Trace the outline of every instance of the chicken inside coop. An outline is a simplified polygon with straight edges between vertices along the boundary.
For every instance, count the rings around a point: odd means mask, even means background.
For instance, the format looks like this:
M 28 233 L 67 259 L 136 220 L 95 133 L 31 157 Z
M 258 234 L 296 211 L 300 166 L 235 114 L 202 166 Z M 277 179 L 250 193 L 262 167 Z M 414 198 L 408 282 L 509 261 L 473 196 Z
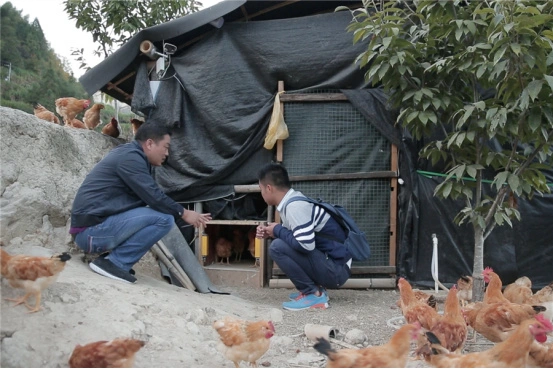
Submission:
M 212 224 L 207 227 L 205 231 L 209 241 L 209 250 L 206 265 L 213 265 L 233 267 L 243 267 L 245 266 L 252 267 L 256 264 L 255 253 L 255 249 L 250 250 L 250 243 L 249 234 L 255 231 L 255 225 Z

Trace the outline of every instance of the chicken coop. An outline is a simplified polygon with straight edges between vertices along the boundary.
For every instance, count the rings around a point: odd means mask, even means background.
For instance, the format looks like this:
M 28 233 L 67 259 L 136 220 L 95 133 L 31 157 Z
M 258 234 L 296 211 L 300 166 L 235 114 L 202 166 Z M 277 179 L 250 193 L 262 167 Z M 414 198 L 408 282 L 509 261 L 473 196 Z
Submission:
M 285 165 L 289 173 L 293 188 L 311 196 L 344 206 L 366 234 L 371 246 L 371 257 L 365 261 L 355 261 L 352 266 L 352 277 L 344 286 L 364 288 L 370 287 L 391 288 L 395 286 L 395 264 L 398 162 L 397 147 L 386 139 L 371 122 L 354 107 L 345 94 L 337 90 L 307 90 L 300 93 L 285 93 L 284 81 L 279 81 L 278 86 L 280 108 L 289 133 L 288 139 L 277 141 L 272 153 L 274 160 Z M 258 240 L 256 249 L 255 227 L 262 222 L 279 221 L 279 214 L 271 207 L 264 208 L 264 204 L 258 201 L 258 214 L 264 214 L 266 218 L 247 220 L 224 220 L 216 219 L 205 229 L 200 230 L 203 236 L 196 241 L 196 251 L 211 278 L 220 283 L 246 283 L 260 287 L 293 287 L 283 272 L 270 259 L 268 248 L 270 241 Z M 236 193 L 259 194 L 259 185 L 253 184 L 248 186 L 236 186 Z M 196 210 L 205 211 L 202 203 L 196 203 Z M 244 255 L 243 249 L 251 250 Z
M 345 31 L 353 18 L 348 10 L 335 11 L 339 5 L 354 9 L 364 6 L 362 1 L 263 1 L 237 0 L 221 2 L 211 7 L 140 31 L 105 60 L 78 79 L 90 94 L 99 90 L 128 105 L 148 122 L 170 126 L 173 130 L 170 154 L 163 166 L 155 168 L 153 175 L 164 192 L 187 207 L 216 215 L 207 228 L 186 236 L 197 259 L 214 282 L 223 285 L 240 284 L 256 287 L 285 287 L 291 284 L 267 254 L 269 242 L 250 243 L 249 234 L 260 222 L 279 221 L 279 214 L 263 202 L 257 184 L 257 173 L 261 166 L 272 161 L 281 162 L 288 169 L 294 188 L 309 196 L 344 206 L 367 236 L 372 254 L 368 260 L 353 263 L 352 275 L 345 288 L 395 287 L 396 276 L 403 276 L 415 284 L 432 286 L 433 234 L 440 240 L 437 255 L 440 281 L 453 284 L 461 275 L 471 274 L 474 245 L 473 233 L 469 226 L 454 224 L 453 219 L 464 204 L 434 198 L 434 191 L 448 169 L 428 163 L 417 155 L 427 138 L 417 141 L 396 122 L 397 112 L 391 109 L 385 93 L 365 79 L 365 72 L 355 60 L 366 48 L 366 42 L 353 43 L 353 34 Z M 553 194 L 544 194 L 519 203 L 522 220 L 511 227 L 497 227 L 486 241 L 485 264 L 493 267 L 507 284 L 521 274 L 529 276 L 538 288 L 553 280 L 553 245 L 547 233 L 553 207 Z M 290 135 L 270 149 L 263 148 L 277 97 Z M 543 170 L 547 181 L 553 183 L 553 173 Z

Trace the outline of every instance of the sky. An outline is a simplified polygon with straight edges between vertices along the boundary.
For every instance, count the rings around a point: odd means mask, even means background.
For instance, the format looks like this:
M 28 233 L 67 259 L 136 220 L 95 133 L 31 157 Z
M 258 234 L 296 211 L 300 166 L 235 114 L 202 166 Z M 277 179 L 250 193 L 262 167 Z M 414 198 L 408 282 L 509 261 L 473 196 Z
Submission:
M 70 20 L 65 12 L 62 0 L 9 0 L 16 9 L 21 11 L 22 17 L 27 15 L 30 23 L 37 17 L 46 39 L 54 50 L 56 54 L 67 59 L 70 65 L 74 75 L 78 79 L 85 71 L 79 68 L 79 64 L 71 54 L 71 50 L 75 48 L 79 49 L 83 47 L 85 51 L 84 55 L 86 61 L 92 68 L 104 59 L 93 55 L 98 45 L 93 43 L 92 35 L 76 28 L 74 20 Z M 204 8 L 211 6 L 222 0 L 202 0 Z M 1 0 L 1 5 L 7 1 Z

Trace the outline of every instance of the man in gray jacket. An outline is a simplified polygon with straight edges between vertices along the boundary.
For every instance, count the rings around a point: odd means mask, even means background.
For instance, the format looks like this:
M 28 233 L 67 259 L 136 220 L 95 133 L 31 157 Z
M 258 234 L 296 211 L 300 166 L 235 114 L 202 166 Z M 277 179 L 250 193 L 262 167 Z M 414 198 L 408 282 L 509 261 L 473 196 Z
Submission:
M 132 267 L 151 247 L 171 230 L 175 223 L 175 219 L 181 218 L 195 227 L 204 226 L 211 218 L 210 214 L 202 214 L 186 209 L 166 195 L 159 187 L 152 176 L 152 166 L 161 166 L 169 154 L 171 135 L 169 128 L 152 121 L 142 125 L 136 133 L 134 141 L 117 147 L 108 153 L 92 170 L 81 185 L 75 197 L 72 208 L 70 233 L 74 236 L 75 243 L 86 253 L 110 253 L 106 256 L 99 257 L 89 264 L 92 270 L 104 276 L 133 284 L 136 280 L 133 274 Z

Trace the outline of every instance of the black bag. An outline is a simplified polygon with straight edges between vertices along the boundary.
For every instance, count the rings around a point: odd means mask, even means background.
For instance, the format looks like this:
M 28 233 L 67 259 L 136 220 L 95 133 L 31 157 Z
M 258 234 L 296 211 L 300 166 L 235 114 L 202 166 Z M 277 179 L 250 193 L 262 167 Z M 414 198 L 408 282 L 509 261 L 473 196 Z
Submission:
M 297 196 L 288 200 L 287 205 L 295 201 L 305 201 L 319 206 L 325 210 L 330 216 L 332 216 L 344 230 L 346 234 L 346 238 L 344 244 L 352 256 L 353 260 L 358 261 L 362 261 L 367 260 L 370 256 L 370 246 L 366 238 L 365 233 L 361 231 L 353 219 L 341 205 L 334 205 L 319 199 L 316 200 L 308 197 Z M 326 237 L 327 235 L 319 233 L 320 236 Z

